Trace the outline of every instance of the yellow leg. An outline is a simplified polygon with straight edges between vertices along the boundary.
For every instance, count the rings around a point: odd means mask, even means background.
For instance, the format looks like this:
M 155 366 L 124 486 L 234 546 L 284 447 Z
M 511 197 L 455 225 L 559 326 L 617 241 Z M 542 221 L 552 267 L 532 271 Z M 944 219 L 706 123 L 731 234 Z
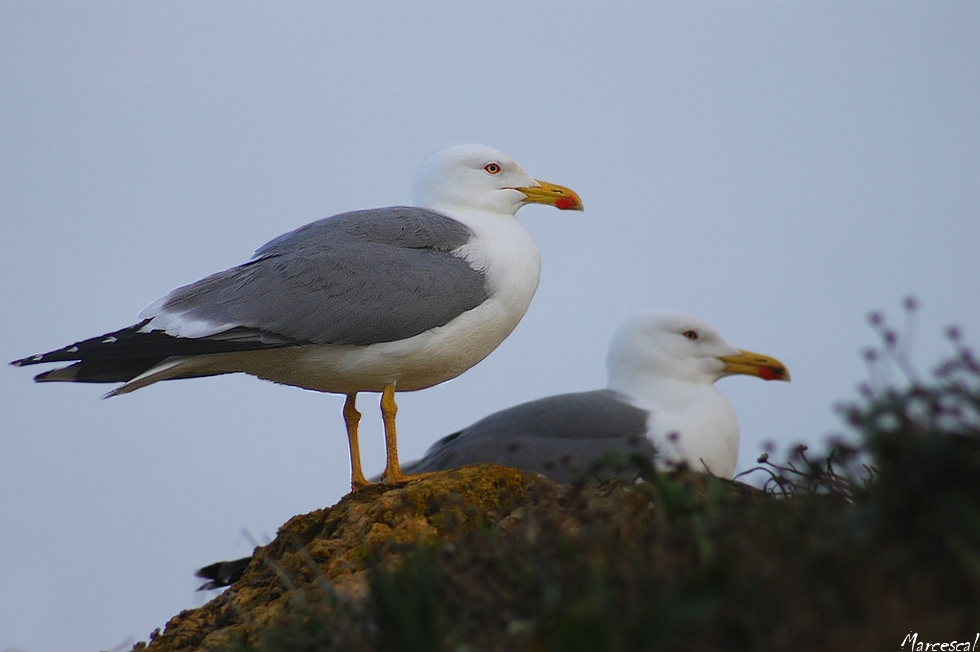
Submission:
M 356 393 L 349 393 L 346 398 L 343 411 L 348 436 L 351 462 L 351 485 L 352 491 L 362 488 L 370 484 L 365 477 L 362 470 L 360 459 L 358 437 L 358 426 L 361 415 L 355 407 Z
M 388 485 L 400 485 L 411 481 L 421 479 L 430 473 L 406 475 L 402 473 L 398 458 L 395 418 L 397 407 L 394 399 L 395 383 L 389 383 L 384 386 L 381 399 L 381 409 L 385 432 L 387 464 L 382 477 Z
M 397 407 L 394 398 L 394 383 L 389 383 L 383 386 L 381 401 L 381 409 L 384 428 L 386 448 L 386 467 L 382 476 L 385 481 L 390 484 L 399 484 L 402 478 L 397 449 L 397 440 L 395 422 Z

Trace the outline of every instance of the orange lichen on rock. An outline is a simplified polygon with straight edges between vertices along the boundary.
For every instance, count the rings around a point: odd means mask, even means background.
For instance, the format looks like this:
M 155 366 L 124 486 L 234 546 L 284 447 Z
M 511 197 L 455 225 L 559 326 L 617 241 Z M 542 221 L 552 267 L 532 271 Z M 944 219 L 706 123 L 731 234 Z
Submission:
M 454 538 L 484 523 L 507 516 L 525 496 L 530 486 L 559 488 L 540 476 L 494 465 L 483 465 L 434 474 L 426 479 L 395 488 L 376 485 L 348 494 L 336 506 L 293 517 L 282 526 L 273 542 L 256 550 L 255 556 L 242 577 L 232 588 L 200 608 L 183 611 L 168 622 L 163 633 L 154 636 L 147 649 L 155 651 L 209 649 L 251 641 L 255 632 L 287 617 L 296 602 L 316 598 L 305 594 L 325 589 L 352 603 L 363 599 L 368 593 L 367 566 L 372 563 L 396 564 L 400 555 L 418 545 Z

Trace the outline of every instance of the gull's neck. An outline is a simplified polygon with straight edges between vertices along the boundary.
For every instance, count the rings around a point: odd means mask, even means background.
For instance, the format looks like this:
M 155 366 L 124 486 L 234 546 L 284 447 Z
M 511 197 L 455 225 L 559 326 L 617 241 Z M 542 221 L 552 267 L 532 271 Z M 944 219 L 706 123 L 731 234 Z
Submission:
M 653 373 L 645 373 L 634 370 L 619 370 L 609 374 L 608 388 L 627 395 L 648 408 L 667 410 L 682 408 L 697 397 L 717 392 L 712 383 L 667 377 Z

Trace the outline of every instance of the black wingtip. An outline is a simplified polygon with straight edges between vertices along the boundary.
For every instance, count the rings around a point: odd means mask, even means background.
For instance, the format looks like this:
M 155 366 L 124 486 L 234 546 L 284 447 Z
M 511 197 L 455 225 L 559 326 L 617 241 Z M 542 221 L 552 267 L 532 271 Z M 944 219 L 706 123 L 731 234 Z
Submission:
M 78 344 L 74 344 L 63 348 L 22 358 L 8 363 L 13 366 L 20 367 L 51 362 L 59 362 L 69 360 L 78 360 L 78 356 L 72 354 L 78 353 Z
M 199 586 L 198 591 L 217 589 L 226 587 L 238 581 L 253 558 L 249 556 L 235 560 L 218 562 L 204 567 L 195 572 L 195 576 L 204 579 L 211 580 Z

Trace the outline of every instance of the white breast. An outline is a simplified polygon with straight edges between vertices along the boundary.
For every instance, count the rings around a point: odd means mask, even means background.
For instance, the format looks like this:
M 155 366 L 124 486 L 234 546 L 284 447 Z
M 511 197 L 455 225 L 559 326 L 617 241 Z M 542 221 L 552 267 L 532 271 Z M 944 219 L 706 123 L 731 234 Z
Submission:
M 710 472 L 720 477 L 731 478 L 734 473 L 738 455 L 739 431 L 736 413 L 728 399 L 712 385 L 672 383 L 669 390 L 660 389 L 646 393 L 646 398 L 633 392 L 627 392 L 631 397 L 633 404 L 649 412 L 646 436 L 658 450 L 657 466 L 664 471 L 683 463 L 693 470 Z

